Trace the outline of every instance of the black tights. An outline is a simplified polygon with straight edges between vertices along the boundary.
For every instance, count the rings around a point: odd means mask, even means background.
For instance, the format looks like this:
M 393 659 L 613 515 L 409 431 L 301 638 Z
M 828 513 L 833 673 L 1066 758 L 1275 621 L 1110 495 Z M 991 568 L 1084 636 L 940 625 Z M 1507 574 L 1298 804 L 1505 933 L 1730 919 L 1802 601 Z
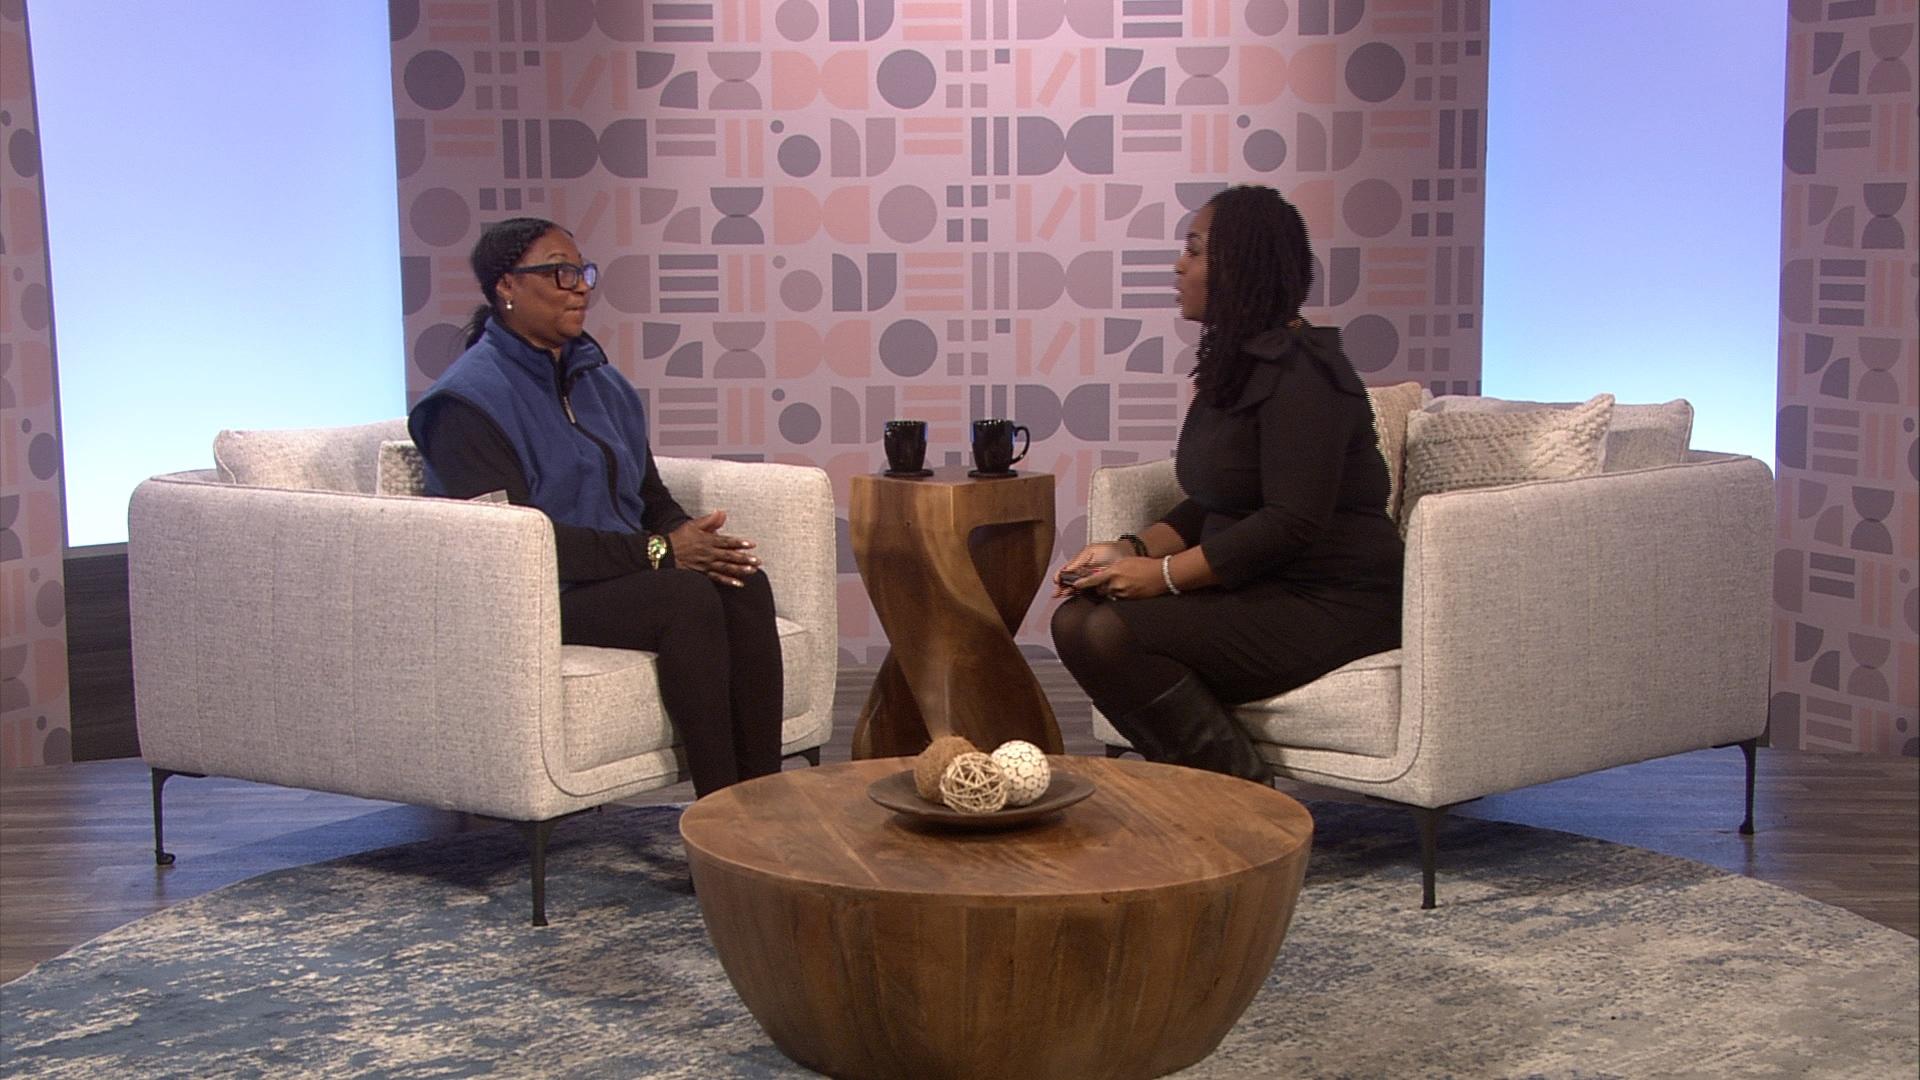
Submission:
M 1061 660 L 1102 713 L 1110 718 L 1125 716 L 1150 703 L 1192 672 L 1188 667 L 1167 657 L 1143 651 L 1109 601 L 1074 596 L 1061 603 L 1052 617 L 1052 636 Z
M 703 795 L 736 782 L 780 771 L 783 672 L 771 590 L 764 574 L 752 574 L 741 588 L 717 583 L 697 571 L 674 569 L 631 574 L 566 590 L 561 595 L 562 637 L 566 643 L 653 651 L 662 702 L 684 748 L 696 795 Z

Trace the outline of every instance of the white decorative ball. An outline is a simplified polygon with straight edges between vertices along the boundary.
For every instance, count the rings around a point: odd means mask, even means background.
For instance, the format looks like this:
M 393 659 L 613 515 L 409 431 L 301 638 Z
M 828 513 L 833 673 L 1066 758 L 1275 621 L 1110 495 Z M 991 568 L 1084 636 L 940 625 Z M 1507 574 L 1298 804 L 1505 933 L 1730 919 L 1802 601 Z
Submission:
M 943 802 L 952 809 L 967 813 L 990 813 L 1000 810 L 1007 804 L 1008 786 L 1004 772 L 989 755 L 975 751 L 957 755 L 948 764 L 940 780 L 939 789 Z
M 1002 743 L 990 756 L 1006 776 L 1008 791 L 1008 806 L 1027 806 L 1041 797 L 1049 787 L 1051 776 L 1050 765 L 1043 751 L 1032 743 L 1020 739 Z

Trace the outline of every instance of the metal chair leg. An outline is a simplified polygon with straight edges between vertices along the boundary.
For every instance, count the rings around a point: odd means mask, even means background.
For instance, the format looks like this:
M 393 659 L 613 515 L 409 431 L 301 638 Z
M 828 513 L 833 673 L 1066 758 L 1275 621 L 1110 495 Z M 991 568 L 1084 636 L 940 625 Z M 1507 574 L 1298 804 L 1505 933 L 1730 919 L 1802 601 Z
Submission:
M 1413 809 L 1420 835 L 1422 874 L 1422 910 L 1429 910 L 1436 907 L 1435 887 L 1436 883 L 1437 830 L 1440 819 L 1447 811 L 1448 807 L 1430 808 L 1414 806 Z
M 1744 756 L 1746 769 L 1745 798 L 1745 817 L 1739 828 L 1740 834 L 1750 836 L 1754 834 L 1754 802 L 1758 737 L 1742 741 L 1738 744 Z
M 538 927 L 547 926 L 545 902 L 546 868 L 546 851 L 548 840 L 559 818 L 552 818 L 541 821 L 515 823 L 527 838 L 530 848 L 532 888 L 532 925 Z
M 151 767 L 152 808 L 154 827 L 154 846 L 156 865 L 169 866 L 175 862 L 176 856 L 164 849 L 163 828 L 162 789 L 168 779 L 176 775 L 203 779 L 205 774 L 190 773 Z

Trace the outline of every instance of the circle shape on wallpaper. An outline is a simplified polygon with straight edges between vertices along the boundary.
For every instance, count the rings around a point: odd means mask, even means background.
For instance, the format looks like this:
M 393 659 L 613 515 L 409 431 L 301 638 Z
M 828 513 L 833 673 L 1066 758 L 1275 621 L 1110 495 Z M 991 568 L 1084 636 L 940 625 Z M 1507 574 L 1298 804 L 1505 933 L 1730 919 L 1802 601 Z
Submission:
M 25 178 L 32 178 L 40 172 L 40 148 L 36 133 L 32 130 L 25 128 L 15 130 L 8 139 L 7 157 L 9 163 L 16 175 Z
M 63 584 L 61 579 L 53 578 L 41 584 L 35 595 L 36 615 L 42 627 L 52 628 L 59 626 L 64 620 L 65 609 Z
M 931 98 L 936 87 L 937 75 L 932 61 L 920 51 L 899 50 L 890 54 L 881 61 L 875 76 L 876 87 L 882 98 L 895 108 L 908 109 L 917 108 Z
M 57 440 L 49 433 L 43 432 L 33 436 L 28 445 L 28 463 L 30 472 L 36 479 L 44 481 L 52 479 L 58 471 L 61 457 Z
M 1244 14 L 1248 28 L 1258 35 L 1272 36 L 1283 30 L 1287 25 L 1290 13 L 1286 0 L 1248 0 Z
M 1244 145 L 1243 154 L 1248 166 L 1256 171 L 1271 172 L 1286 161 L 1287 145 L 1285 139 L 1277 132 L 1270 129 L 1262 129 L 1251 134 Z
M 1342 216 L 1349 229 L 1360 236 L 1368 238 L 1380 238 L 1393 231 L 1401 221 L 1403 205 L 1401 196 L 1392 183 L 1383 179 L 1375 178 L 1359 182 L 1348 190 L 1342 201 Z
M 819 277 L 810 271 L 798 270 L 782 278 L 779 289 L 782 302 L 790 311 L 809 312 L 819 305 L 824 296 L 824 287 Z
M 903 185 L 890 190 L 881 198 L 878 209 L 878 221 L 883 232 L 894 241 L 901 243 L 917 243 L 931 234 L 938 223 L 939 209 L 932 195 L 920 187 Z
M 782 169 L 787 175 L 795 177 L 807 177 L 817 170 L 822 160 L 821 148 L 814 139 L 805 135 L 795 135 L 782 141 L 777 151 L 777 159 Z
M 595 291 L 619 312 L 630 314 L 646 313 L 651 308 L 650 267 L 647 256 L 629 254 L 616 257 L 605 265 Z
M 1345 77 L 1349 90 L 1362 100 L 1372 103 L 1384 102 L 1397 94 L 1404 84 L 1407 72 L 1405 58 L 1392 46 L 1379 42 L 1372 42 L 1359 47 L 1347 58 Z
M 19 311 L 22 319 L 28 328 L 36 332 L 43 331 L 50 325 L 51 317 L 49 302 L 49 292 L 43 283 L 36 281 L 20 289 Z
M 449 53 L 439 50 L 425 50 L 409 59 L 404 69 L 402 81 L 409 98 L 422 108 L 437 111 L 446 109 L 458 104 L 464 94 L 465 72 L 459 61 Z
M 1365 314 L 1352 319 L 1342 330 L 1341 339 L 1349 358 L 1358 371 L 1371 373 L 1387 369 L 1397 356 L 1400 341 L 1397 329 L 1391 321 L 1381 315 Z
M 794 403 L 783 408 L 780 412 L 777 424 L 782 436 L 791 444 L 804 445 L 818 437 L 823 425 L 822 417 L 817 409 L 807 403 Z
M 625 179 L 645 178 L 648 174 L 647 124 L 643 119 L 623 118 L 608 125 L 600 134 L 598 140 L 598 159 L 612 175 Z
M 418 26 L 420 13 L 419 0 L 389 0 L 388 15 L 391 41 L 399 41 L 411 35 Z
M 929 370 L 937 358 L 939 349 L 938 340 L 933 330 L 923 322 L 904 318 L 891 324 L 881 334 L 878 350 L 882 364 L 893 374 L 903 377 L 916 377 Z
M 437 380 L 464 350 L 465 340 L 461 327 L 448 323 L 437 323 L 428 327 L 417 336 L 413 353 L 413 367 L 429 381 Z
M 415 235 L 430 245 L 443 247 L 458 243 L 466 237 L 472 222 L 471 211 L 465 199 L 451 188 L 435 187 L 422 192 L 413 200 L 408 216 Z
M 794 42 L 805 41 L 813 36 L 819 25 L 819 14 L 814 5 L 806 0 L 787 0 L 777 8 L 775 19 L 777 29 L 786 40 Z

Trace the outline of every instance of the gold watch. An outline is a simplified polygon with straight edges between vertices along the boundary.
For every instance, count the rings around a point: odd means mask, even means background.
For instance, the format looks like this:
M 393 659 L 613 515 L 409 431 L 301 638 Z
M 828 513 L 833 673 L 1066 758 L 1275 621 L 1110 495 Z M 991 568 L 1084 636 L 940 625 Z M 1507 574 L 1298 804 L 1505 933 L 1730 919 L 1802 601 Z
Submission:
M 652 569 L 656 570 L 660 569 L 662 562 L 667 556 L 670 550 L 669 541 L 661 534 L 650 534 L 646 540 L 645 551 Z

